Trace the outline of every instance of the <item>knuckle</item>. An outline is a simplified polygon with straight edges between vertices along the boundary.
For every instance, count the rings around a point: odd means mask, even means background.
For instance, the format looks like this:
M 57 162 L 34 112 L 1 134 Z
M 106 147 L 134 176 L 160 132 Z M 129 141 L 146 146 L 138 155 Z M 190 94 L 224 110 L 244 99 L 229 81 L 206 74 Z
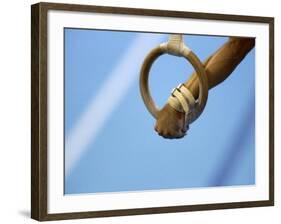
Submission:
M 157 133 L 158 131 L 158 126 L 156 125 L 155 124 L 154 129 Z

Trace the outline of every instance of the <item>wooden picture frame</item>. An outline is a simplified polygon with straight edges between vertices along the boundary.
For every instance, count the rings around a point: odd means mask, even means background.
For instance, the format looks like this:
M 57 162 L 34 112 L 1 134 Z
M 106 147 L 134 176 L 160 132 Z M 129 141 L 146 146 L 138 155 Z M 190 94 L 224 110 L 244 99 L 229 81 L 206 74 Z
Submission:
M 270 206 L 274 206 L 274 18 L 267 17 L 230 15 L 190 12 L 129 8 L 110 7 L 83 5 L 48 3 L 39 3 L 31 6 L 31 57 L 32 61 L 31 68 L 31 130 L 32 137 L 31 144 L 31 213 L 31 218 L 41 221 L 67 219 L 73 219 L 117 216 L 148 214 L 193 211 L 249 207 Z M 48 80 L 48 57 L 47 53 L 48 47 L 48 11 L 64 11 L 68 12 L 93 13 L 128 15 L 147 17 L 182 18 L 216 21 L 241 22 L 264 24 L 268 25 L 269 29 L 269 69 L 269 122 L 269 151 L 268 194 L 268 200 L 263 200 L 221 203 L 201 204 L 173 206 L 152 207 L 106 210 L 98 211 L 67 212 L 63 213 L 49 213 L 48 210 L 48 145 Z

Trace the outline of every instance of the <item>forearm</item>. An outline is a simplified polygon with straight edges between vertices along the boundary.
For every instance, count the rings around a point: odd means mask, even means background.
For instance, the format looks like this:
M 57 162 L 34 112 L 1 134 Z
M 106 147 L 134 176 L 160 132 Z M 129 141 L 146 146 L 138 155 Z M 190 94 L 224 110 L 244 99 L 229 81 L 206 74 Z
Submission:
M 204 62 L 204 66 L 206 70 L 206 73 L 208 80 L 209 89 L 217 85 L 226 79 L 233 71 L 236 67 L 244 58 L 248 53 L 255 45 L 255 38 L 230 38 L 228 42 L 227 42 L 221 47 L 211 56 Z M 183 84 L 190 90 L 195 98 L 197 98 L 199 93 L 199 84 L 198 79 L 195 72 L 193 73 L 189 80 Z

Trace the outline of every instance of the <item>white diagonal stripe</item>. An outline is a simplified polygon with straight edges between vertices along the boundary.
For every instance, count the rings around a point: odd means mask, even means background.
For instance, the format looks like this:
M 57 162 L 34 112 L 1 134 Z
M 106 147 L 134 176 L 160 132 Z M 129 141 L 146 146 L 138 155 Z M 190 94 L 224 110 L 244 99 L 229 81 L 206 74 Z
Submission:
M 130 45 L 128 49 L 124 54 L 117 65 L 107 77 L 103 84 L 97 92 L 82 115 L 71 130 L 65 141 L 65 174 L 66 178 L 69 176 L 70 172 L 74 167 L 86 150 L 88 145 L 95 139 L 98 133 L 102 128 L 114 110 L 125 96 L 128 90 L 138 78 L 140 66 L 147 53 L 164 39 L 165 35 L 157 35 L 153 36 L 148 34 L 137 34 L 136 38 Z

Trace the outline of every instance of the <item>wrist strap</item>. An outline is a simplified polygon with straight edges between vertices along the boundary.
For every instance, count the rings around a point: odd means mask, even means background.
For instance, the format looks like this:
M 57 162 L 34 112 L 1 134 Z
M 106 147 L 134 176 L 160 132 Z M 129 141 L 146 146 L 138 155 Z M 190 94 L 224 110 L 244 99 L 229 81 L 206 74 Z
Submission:
M 182 84 L 180 84 L 177 88 L 173 89 L 171 95 L 168 100 L 168 104 L 176 110 L 180 112 L 182 112 L 186 113 L 187 116 L 193 108 L 196 102 L 191 92 Z

